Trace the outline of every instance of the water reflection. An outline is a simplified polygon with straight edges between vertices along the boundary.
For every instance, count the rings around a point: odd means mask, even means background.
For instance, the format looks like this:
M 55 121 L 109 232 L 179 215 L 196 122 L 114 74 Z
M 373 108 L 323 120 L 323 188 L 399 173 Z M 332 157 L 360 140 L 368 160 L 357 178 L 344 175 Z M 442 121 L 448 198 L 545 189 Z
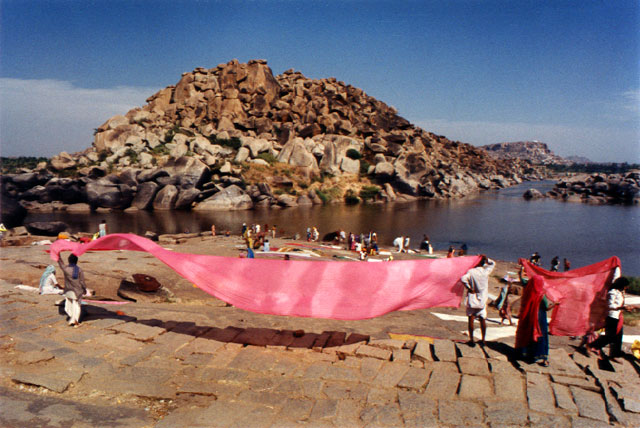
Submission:
M 96 231 L 101 220 L 106 218 L 110 232 L 128 232 L 143 234 L 149 230 L 161 233 L 191 232 L 209 230 L 214 223 L 217 231 L 229 230 L 238 234 L 243 223 L 275 224 L 287 237 L 299 232 L 303 236 L 307 227 L 316 225 L 322 234 L 342 228 L 347 232 L 365 233 L 372 229 L 377 232 L 381 243 L 389 246 L 397 235 L 409 236 L 414 247 L 418 246 L 424 233 L 430 236 L 433 248 L 443 250 L 452 244 L 457 248 L 465 242 L 472 253 L 486 253 L 498 259 L 516 261 L 518 257 L 527 257 L 535 251 L 541 252 L 543 267 L 547 268 L 553 256 L 570 259 L 574 267 L 586 265 L 617 254 L 622 260 L 624 273 L 640 276 L 640 252 L 638 244 L 640 225 L 638 207 L 612 206 L 592 206 L 576 203 L 564 203 L 553 200 L 525 201 L 521 195 L 528 187 L 535 187 L 544 192 L 552 187 L 552 182 L 526 183 L 503 191 L 486 192 L 475 197 L 452 201 L 420 201 L 412 203 L 380 204 L 347 206 L 342 204 L 284 209 L 262 209 L 232 212 L 154 212 L 87 214 L 46 213 L 29 215 L 26 222 L 57 220 L 66 221 L 74 231 Z

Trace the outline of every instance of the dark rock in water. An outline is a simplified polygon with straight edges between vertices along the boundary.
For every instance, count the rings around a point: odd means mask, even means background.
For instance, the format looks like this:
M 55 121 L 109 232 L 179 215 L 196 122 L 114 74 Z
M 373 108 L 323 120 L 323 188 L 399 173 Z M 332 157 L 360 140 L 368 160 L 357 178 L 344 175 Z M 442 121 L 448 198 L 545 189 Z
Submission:
M 170 175 L 167 171 L 159 169 L 154 170 L 144 171 L 143 171 L 138 174 L 137 178 L 138 182 L 156 181 L 158 178 L 163 177 L 167 177 Z
M 150 231 L 146 231 L 144 237 L 155 242 L 157 242 L 159 238 L 157 233 Z
M 178 196 L 178 189 L 173 185 L 167 185 L 160 190 L 156 195 L 154 200 L 153 205 L 154 210 L 169 210 L 173 209 Z
M 239 186 L 232 185 L 218 192 L 209 198 L 199 203 L 194 209 L 197 211 L 216 211 L 239 210 L 249 209 L 253 208 L 253 203 L 250 196 L 243 191 Z
M 56 221 L 52 222 L 36 222 L 30 223 L 26 225 L 28 231 L 32 234 L 37 235 L 52 236 L 56 236 L 60 233 L 64 231 L 68 230 L 69 226 L 63 222 Z
M 339 231 L 335 231 L 335 232 L 326 233 L 322 239 L 323 242 L 333 242 L 339 239 Z
M 2 193 L 0 201 L 0 221 L 8 228 L 22 225 L 27 213 L 26 209 L 20 205 L 18 201 L 3 194 Z
M 131 168 L 123 171 L 119 174 L 118 175 L 118 179 L 123 183 L 128 185 L 132 187 L 137 185 L 138 183 L 137 178 L 137 174 L 138 174 L 140 170 Z
M 131 206 L 132 206 L 141 210 L 146 210 L 151 209 L 153 201 L 157 192 L 159 188 L 158 184 L 152 181 L 148 181 L 141 184 L 137 186 L 137 192 L 132 202 Z
M 190 209 L 192 204 L 198 197 L 201 192 L 197 189 L 192 187 L 187 189 L 181 189 L 175 202 L 174 209 Z
M 86 187 L 87 201 L 93 209 L 100 207 L 118 209 L 124 209 L 130 206 L 133 199 L 133 191 L 130 186 L 123 184 L 115 184 L 106 177 L 89 183 Z
M 544 198 L 544 195 L 536 189 L 531 188 L 527 190 L 523 193 L 523 198 L 527 200 L 536 199 L 540 199 Z

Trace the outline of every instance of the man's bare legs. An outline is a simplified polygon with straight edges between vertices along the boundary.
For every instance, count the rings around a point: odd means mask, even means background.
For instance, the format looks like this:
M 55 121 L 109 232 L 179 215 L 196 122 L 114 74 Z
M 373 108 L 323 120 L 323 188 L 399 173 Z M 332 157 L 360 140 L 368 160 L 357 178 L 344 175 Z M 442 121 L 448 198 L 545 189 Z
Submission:
M 474 322 L 476 317 L 472 315 L 468 317 L 468 327 L 470 342 L 471 346 L 475 345 L 474 337 L 473 333 L 474 329 Z M 479 317 L 479 321 L 481 330 L 481 345 L 485 345 L 486 329 L 486 321 L 483 317 Z

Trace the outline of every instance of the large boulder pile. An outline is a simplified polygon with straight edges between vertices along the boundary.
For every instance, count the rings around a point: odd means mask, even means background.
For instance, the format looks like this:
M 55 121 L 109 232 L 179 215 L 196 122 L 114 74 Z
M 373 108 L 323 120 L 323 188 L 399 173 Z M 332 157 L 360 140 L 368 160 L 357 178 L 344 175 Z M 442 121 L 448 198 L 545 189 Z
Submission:
M 581 202 L 599 205 L 606 204 L 617 204 L 638 205 L 640 202 L 640 171 L 635 170 L 625 174 L 580 174 L 563 178 L 556 182 L 553 190 L 547 192 L 547 196 L 558 199 L 571 202 Z
M 176 85 L 165 88 L 148 98 L 146 105 L 109 119 L 96 130 L 93 146 L 80 153 L 59 153 L 48 165 L 55 175 L 45 170 L 5 176 L 2 192 L 31 209 L 62 209 L 68 205 L 87 204 L 90 209 L 247 209 L 256 206 L 287 206 L 327 201 L 327 195 L 339 200 L 346 194 L 355 195 L 364 187 L 378 186 L 377 201 L 391 201 L 401 197 L 457 198 L 485 189 L 501 188 L 529 179 L 539 179 L 541 174 L 526 161 L 494 159 L 481 149 L 424 131 L 398 115 L 395 109 L 368 95 L 362 90 L 332 78 L 312 80 L 291 69 L 276 77 L 264 60 L 254 60 L 244 64 L 234 60 L 210 69 L 200 68 L 184 74 Z

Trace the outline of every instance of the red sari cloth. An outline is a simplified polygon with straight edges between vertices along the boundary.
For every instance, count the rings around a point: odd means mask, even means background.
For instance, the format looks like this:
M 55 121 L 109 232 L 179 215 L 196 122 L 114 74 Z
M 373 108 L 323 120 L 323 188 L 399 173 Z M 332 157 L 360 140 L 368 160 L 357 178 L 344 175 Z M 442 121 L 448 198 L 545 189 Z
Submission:
M 535 265 L 524 259 L 520 260 L 530 281 L 525 288 L 521 306 L 518 329 L 520 337 L 516 333 L 516 347 L 525 342 L 538 339 L 540 332 L 536 332 L 537 324 L 537 315 L 539 302 L 545 293 L 549 300 L 557 304 L 552 311 L 552 320 L 549 326 L 550 333 L 554 335 L 567 336 L 581 336 L 604 327 L 608 309 L 607 304 L 607 292 L 612 281 L 615 269 L 620 266 L 620 260 L 615 256 L 603 261 L 577 269 L 565 272 L 552 272 Z M 530 286 L 531 280 L 537 277 L 541 278 L 533 282 L 534 288 Z
M 532 275 L 529 279 L 522 295 L 519 319 L 516 334 L 515 349 L 523 348 L 536 341 L 542 334 L 539 323 L 539 312 L 540 304 L 545 294 L 544 289 L 544 279 L 538 275 Z
M 64 240 L 55 241 L 51 246 L 50 253 L 52 259 L 57 260 L 61 251 L 71 251 L 78 256 L 89 250 L 128 250 L 148 252 L 206 292 L 241 309 L 259 313 L 307 317 L 353 320 L 377 317 L 392 311 L 421 309 L 433 307 L 459 307 L 462 298 L 464 287 L 459 280 L 467 270 L 477 265 L 480 256 L 458 257 L 451 259 L 406 260 L 380 263 L 321 261 L 303 261 L 237 258 L 181 253 L 168 250 L 145 238 L 131 234 L 111 234 L 86 244 L 76 243 Z

